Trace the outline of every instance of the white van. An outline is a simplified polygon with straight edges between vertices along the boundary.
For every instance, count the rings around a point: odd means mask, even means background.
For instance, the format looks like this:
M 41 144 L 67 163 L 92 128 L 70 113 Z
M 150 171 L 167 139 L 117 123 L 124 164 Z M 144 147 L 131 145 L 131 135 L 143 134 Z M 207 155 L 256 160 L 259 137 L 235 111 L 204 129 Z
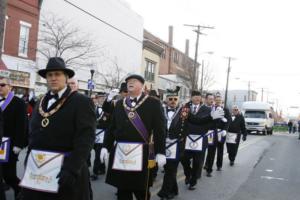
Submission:
M 259 134 L 260 133 L 265 135 L 269 134 L 270 136 L 273 132 L 274 120 L 271 111 L 271 107 L 268 103 L 260 102 L 250 101 L 248 102 L 244 102 L 242 106 L 242 112 L 244 116 L 246 124 L 246 128 L 248 133 L 254 132 L 254 131 Z

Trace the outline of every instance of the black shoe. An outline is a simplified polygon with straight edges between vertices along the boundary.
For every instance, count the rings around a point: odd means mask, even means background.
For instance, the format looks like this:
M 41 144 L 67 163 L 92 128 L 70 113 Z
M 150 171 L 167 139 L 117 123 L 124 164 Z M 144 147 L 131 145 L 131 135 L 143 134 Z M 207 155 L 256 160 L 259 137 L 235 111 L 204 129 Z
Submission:
M 190 178 L 186 177 L 185 179 L 185 183 L 187 186 L 190 182 Z
M 159 196 L 161 200 L 166 200 L 173 199 L 175 196 L 172 194 L 164 194 L 159 192 L 157 195 Z
M 207 166 L 204 166 L 203 169 L 207 170 Z
M 91 176 L 91 180 L 94 181 L 98 179 L 98 176 L 94 174 L 92 175 Z
M 10 186 L 8 184 L 4 183 L 2 185 L 4 191 L 6 191 L 10 190 Z
M 233 166 L 234 165 L 234 161 L 230 161 L 230 166 Z
M 188 188 L 190 190 L 195 190 L 196 188 L 196 186 L 195 188 L 196 184 L 190 184 Z
M 207 173 L 207 177 L 212 177 L 211 173 Z
M 218 166 L 217 171 L 222 171 L 222 169 L 223 168 L 219 167 Z

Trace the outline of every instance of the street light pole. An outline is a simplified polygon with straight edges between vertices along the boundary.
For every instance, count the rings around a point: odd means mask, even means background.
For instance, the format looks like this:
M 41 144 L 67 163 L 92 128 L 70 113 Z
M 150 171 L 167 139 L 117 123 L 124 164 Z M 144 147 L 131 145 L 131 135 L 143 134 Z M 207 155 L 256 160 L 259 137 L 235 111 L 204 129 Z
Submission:
M 91 97 L 93 88 L 92 84 L 93 86 L 93 78 L 95 71 L 96 70 L 92 69 L 90 70 L 91 76 L 91 85 L 89 93 L 89 97 Z

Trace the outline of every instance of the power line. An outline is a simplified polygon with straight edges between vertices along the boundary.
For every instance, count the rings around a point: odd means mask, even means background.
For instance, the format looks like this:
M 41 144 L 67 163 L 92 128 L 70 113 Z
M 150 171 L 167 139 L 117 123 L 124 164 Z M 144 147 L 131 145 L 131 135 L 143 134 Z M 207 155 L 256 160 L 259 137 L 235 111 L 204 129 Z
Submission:
M 144 43 L 142 41 L 131 35 L 125 32 L 111 24 L 103 20 L 89 12 L 83 9 L 67 0 L 63 0 L 67 3 L 81 11 L 97 20 L 101 22 L 114 29 L 130 38 L 140 43 Z

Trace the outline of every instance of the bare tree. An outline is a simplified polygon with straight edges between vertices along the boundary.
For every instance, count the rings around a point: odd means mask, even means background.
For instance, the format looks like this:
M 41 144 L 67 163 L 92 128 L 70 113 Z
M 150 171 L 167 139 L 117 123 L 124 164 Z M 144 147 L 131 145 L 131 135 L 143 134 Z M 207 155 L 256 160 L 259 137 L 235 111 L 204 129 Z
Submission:
M 114 88 L 118 88 L 124 80 L 127 74 L 126 73 L 119 65 L 117 61 L 117 58 L 113 59 L 108 59 L 109 62 L 105 62 L 105 64 L 106 66 L 101 67 L 101 70 L 96 70 L 96 75 L 95 73 L 96 78 L 99 77 L 101 81 L 102 81 L 106 88 L 112 89 Z
M 4 33 L 4 28 L 6 17 L 6 12 L 7 0 L 0 0 L 0 58 L 1 60 L 2 52 L 3 41 Z
M 192 87 L 192 82 L 194 74 L 194 68 L 193 63 L 190 62 L 186 59 L 183 60 L 183 65 L 185 69 L 181 77 L 183 81 L 182 80 L 182 84 L 191 89 Z M 203 91 L 206 90 L 207 90 L 215 83 L 213 71 L 210 67 L 208 62 L 208 64 L 207 65 L 202 68 L 204 68 L 203 73 Z M 197 74 L 196 75 L 196 80 L 198 81 L 200 77 L 201 80 L 201 70 L 196 70 Z M 198 90 L 202 89 L 201 88 L 201 83 L 198 87 Z M 199 66 L 198 69 L 200 66 L 199 64 Z
M 215 79 L 212 68 L 210 68 L 209 62 L 205 67 L 204 65 L 203 74 L 203 91 L 205 90 L 209 90 L 209 88 L 215 84 Z
M 71 22 L 57 16 L 53 14 L 47 14 L 47 16 L 42 16 L 40 28 L 39 44 L 38 52 L 42 55 L 47 59 L 56 56 L 63 57 L 67 65 L 77 69 L 79 68 L 86 67 L 87 60 L 97 57 L 97 52 L 99 55 L 99 49 L 92 38 L 91 38 L 90 34 L 86 34 L 82 32 L 79 27 L 74 26 Z

